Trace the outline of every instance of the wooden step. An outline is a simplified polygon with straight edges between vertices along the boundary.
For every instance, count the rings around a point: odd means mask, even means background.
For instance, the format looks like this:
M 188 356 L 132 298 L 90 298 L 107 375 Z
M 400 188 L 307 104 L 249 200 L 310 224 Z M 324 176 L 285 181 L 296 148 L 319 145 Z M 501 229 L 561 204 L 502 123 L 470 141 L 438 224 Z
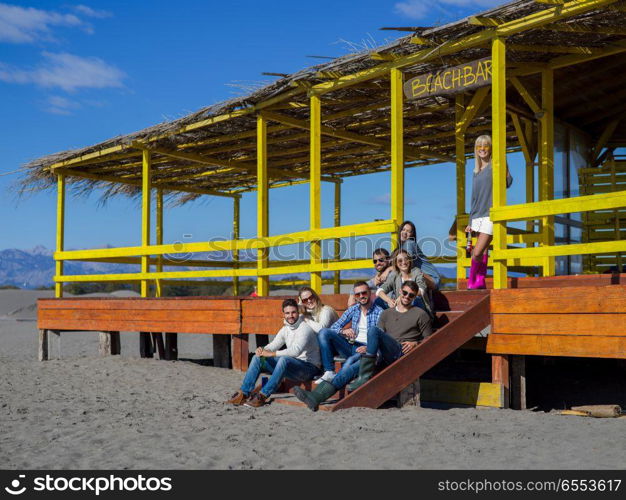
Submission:
M 428 338 L 417 347 L 377 374 L 369 381 L 348 395 L 333 406 L 332 411 L 354 407 L 377 408 L 416 380 L 428 370 L 468 341 L 477 333 L 489 325 L 490 317 L 490 300 L 488 294 L 484 294 L 478 303 L 440 329 Z

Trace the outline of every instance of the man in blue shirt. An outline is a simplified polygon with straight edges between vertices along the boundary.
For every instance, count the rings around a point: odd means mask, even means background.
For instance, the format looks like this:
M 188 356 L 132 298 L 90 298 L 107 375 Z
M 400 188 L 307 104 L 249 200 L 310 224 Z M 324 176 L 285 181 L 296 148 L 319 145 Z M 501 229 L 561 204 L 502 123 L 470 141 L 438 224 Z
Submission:
M 336 353 L 347 359 L 342 369 L 359 362 L 360 356 L 356 351 L 358 347 L 367 345 L 367 332 L 370 327 L 376 326 L 383 309 L 374 302 L 376 298 L 371 292 L 369 285 L 363 281 L 357 281 L 353 286 L 353 292 L 356 303 L 345 311 L 343 315 L 331 327 L 320 330 L 318 338 L 324 373 L 317 383 L 322 381 L 331 382 L 335 376 L 334 367 L 334 357 Z

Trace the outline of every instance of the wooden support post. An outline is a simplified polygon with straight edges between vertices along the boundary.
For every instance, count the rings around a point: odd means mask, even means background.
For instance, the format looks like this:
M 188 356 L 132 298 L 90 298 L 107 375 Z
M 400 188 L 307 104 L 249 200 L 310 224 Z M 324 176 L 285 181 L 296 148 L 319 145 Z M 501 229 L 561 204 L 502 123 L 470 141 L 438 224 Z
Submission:
M 509 408 L 510 392 L 509 355 L 492 355 L 492 382 L 503 386 L 504 391 L 504 407 Z
M 178 359 L 177 337 L 177 333 L 167 332 L 165 335 L 165 359 L 168 360 L 173 361 Z
M 492 142 L 493 200 L 493 207 L 498 208 L 506 205 L 506 94 L 506 51 L 504 39 L 495 37 L 492 42 Z M 507 260 L 496 260 L 498 251 L 505 250 L 507 246 L 506 221 L 494 222 L 493 245 L 493 285 L 495 289 L 507 288 Z
M 38 347 L 38 361 L 45 361 L 49 359 L 48 335 L 48 330 L 43 329 L 39 330 Z
M 526 356 L 511 356 L 511 386 L 510 390 L 511 396 L 511 404 L 513 409 L 523 410 L 527 409 L 526 388 Z
M 341 181 L 338 180 L 334 186 L 334 227 L 338 227 L 341 226 Z M 340 282 L 341 276 L 341 272 L 338 270 L 334 272 L 333 291 L 336 294 L 341 293 Z M 341 242 L 339 238 L 334 239 L 334 249 L 333 256 L 335 260 L 339 260 L 340 256 Z
M 65 175 L 63 174 L 57 174 L 57 203 L 56 236 L 56 251 L 61 253 L 64 249 L 64 233 L 65 211 L 66 188 Z M 63 275 L 64 269 L 64 261 L 55 259 L 55 274 L 58 280 Z M 55 297 L 60 299 L 63 295 L 63 282 L 55 282 Z
M 232 366 L 234 370 L 245 371 L 248 369 L 249 351 L 249 343 L 247 334 L 240 334 L 238 335 L 232 335 Z
M 393 68 L 390 73 L 391 87 L 391 183 L 390 191 L 391 218 L 398 225 L 404 221 L 404 151 L 403 104 L 403 74 L 401 70 Z M 393 250 L 397 247 L 397 243 L 396 234 L 391 234 L 391 246 Z
M 156 245 L 163 245 L 163 188 L 156 188 Z M 155 297 L 162 297 L 162 280 L 159 279 L 155 281 Z M 157 259 L 156 270 L 158 272 L 163 272 L 163 255 L 158 255 Z
M 264 238 L 269 235 L 269 213 L 268 209 L 269 203 L 268 178 L 267 165 L 267 121 L 260 113 L 257 117 L 257 237 Z M 269 249 L 264 248 L 257 250 L 257 269 L 262 270 L 268 267 L 268 261 Z M 266 296 L 269 291 L 269 276 L 258 276 L 257 281 L 257 294 L 260 296 Z
M 142 242 L 142 247 L 148 247 L 150 244 L 150 221 L 151 189 L 151 156 L 149 151 L 143 149 L 142 154 L 142 210 L 141 214 Z M 141 257 L 141 274 L 149 273 L 149 255 L 145 255 Z M 148 297 L 149 281 L 145 279 L 141 281 L 141 297 Z
M 319 96 L 315 95 L 310 97 L 310 211 L 310 230 L 313 232 L 321 228 L 321 143 L 322 139 L 321 134 L 321 100 Z M 320 264 L 322 255 L 321 252 L 321 240 L 314 240 L 310 242 L 310 262 L 313 267 Z M 310 287 L 318 293 L 322 291 L 322 272 L 310 272 Z
M 414 406 L 419 407 L 421 406 L 420 395 L 420 383 L 419 379 L 414 382 L 410 384 L 406 387 L 398 394 L 397 399 L 397 407 L 401 408 L 405 406 Z
M 240 197 L 237 196 L 233 198 L 233 240 L 238 240 L 240 236 Z M 240 292 L 239 282 L 239 278 L 235 276 L 233 279 L 233 296 L 239 296 Z M 239 250 L 234 250 L 232 254 L 233 264 L 233 268 L 238 270 L 239 256 Z
M 165 352 L 165 348 L 162 333 L 160 332 L 152 332 L 151 335 L 154 348 L 154 351 L 158 352 L 159 357 L 160 361 L 166 359 Z
M 457 225 L 459 216 L 465 214 L 466 208 L 466 198 L 465 194 L 466 176 L 465 143 L 465 129 L 462 125 L 463 117 L 466 111 L 465 100 L 465 94 L 461 93 L 455 97 L 455 148 L 456 170 L 457 213 Z M 457 236 L 457 281 L 466 278 L 466 270 L 460 261 L 465 256 L 464 252 L 463 243 Z M 457 226 L 457 234 L 461 234 L 463 230 Z
M 153 358 L 154 354 L 154 348 L 153 346 L 150 332 L 140 332 L 140 346 L 139 344 L 140 356 L 142 358 Z
M 540 181 L 539 197 L 540 201 L 554 199 L 554 111 L 553 70 L 542 70 L 542 107 L 543 115 L 540 120 L 541 129 L 540 150 L 540 169 L 539 173 Z M 542 217 L 542 242 L 544 246 L 554 245 L 554 216 Z M 544 257 L 543 262 L 543 276 L 555 276 L 555 257 Z
M 229 335 L 214 334 L 212 335 L 213 347 L 213 357 L 214 367 L 227 368 L 231 368 L 231 340 Z
M 120 336 L 119 332 L 108 332 L 99 332 L 99 352 L 100 356 L 118 355 L 121 353 Z

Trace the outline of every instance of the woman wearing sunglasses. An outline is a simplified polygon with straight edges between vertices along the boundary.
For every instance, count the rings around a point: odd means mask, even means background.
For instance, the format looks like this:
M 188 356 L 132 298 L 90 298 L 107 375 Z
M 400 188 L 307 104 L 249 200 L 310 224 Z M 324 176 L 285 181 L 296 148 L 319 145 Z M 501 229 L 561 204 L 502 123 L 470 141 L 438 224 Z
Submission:
M 321 329 L 330 327 L 338 318 L 336 311 L 330 306 L 324 305 L 317 293 L 311 288 L 306 286 L 299 289 L 299 301 L 304 320 L 317 334 Z
M 430 289 L 438 289 L 440 284 L 441 278 L 439 273 L 434 265 L 430 262 L 421 249 L 416 240 L 416 228 L 412 221 L 406 220 L 399 226 L 398 235 L 398 248 L 402 250 L 406 250 L 412 259 L 412 267 L 420 269 L 424 275 L 427 284 Z
M 415 300 L 414 305 L 421 307 L 432 317 L 432 310 L 427 292 L 427 283 L 423 273 L 419 268 L 413 266 L 413 260 L 410 254 L 405 250 L 398 250 L 393 257 L 393 270 L 390 274 L 385 282 L 377 289 L 376 293 L 377 297 L 383 299 L 391 308 L 395 307 L 401 295 L 402 284 L 406 281 L 414 281 L 417 285 L 419 289 L 419 295 Z M 389 297 L 390 292 L 394 292 L 395 300 Z
M 477 235 L 477 241 L 472 251 L 470 272 L 467 284 L 468 289 L 482 289 L 486 288 L 485 280 L 487 272 L 488 248 L 493 238 L 493 224 L 489 217 L 489 212 L 492 206 L 492 141 L 490 135 L 480 135 L 475 142 L 475 166 L 473 172 L 471 206 L 469 218 L 469 225 L 465 228 L 466 233 L 473 232 Z M 511 186 L 513 179 L 507 166 L 507 175 L 506 182 L 507 188 Z

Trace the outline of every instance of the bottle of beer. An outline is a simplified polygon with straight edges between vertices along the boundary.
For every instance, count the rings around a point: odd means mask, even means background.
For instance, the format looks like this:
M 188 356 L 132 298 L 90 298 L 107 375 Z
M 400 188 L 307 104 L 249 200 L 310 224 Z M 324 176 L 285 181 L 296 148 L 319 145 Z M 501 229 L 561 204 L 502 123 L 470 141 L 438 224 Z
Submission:
M 471 232 L 466 232 L 467 241 L 466 246 L 466 258 L 471 258 L 472 254 L 473 247 L 472 243 Z

